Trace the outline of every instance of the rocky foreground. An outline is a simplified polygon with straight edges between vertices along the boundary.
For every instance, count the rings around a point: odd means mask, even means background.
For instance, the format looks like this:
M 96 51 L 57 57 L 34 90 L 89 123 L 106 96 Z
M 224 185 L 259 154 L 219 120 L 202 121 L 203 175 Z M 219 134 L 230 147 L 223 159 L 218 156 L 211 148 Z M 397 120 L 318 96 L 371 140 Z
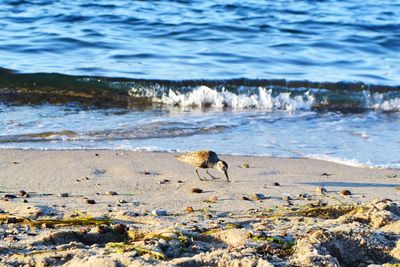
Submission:
M 166 211 L 155 211 L 143 214 L 125 212 L 116 214 L 93 217 L 88 213 L 55 214 L 47 207 L 35 206 L 28 209 L 20 204 L 18 210 L 2 210 L 0 217 L 0 230 L 1 234 L 0 249 L 0 266 L 52 266 L 56 265 L 75 266 L 144 266 L 148 265 L 171 266 L 367 266 L 373 264 L 382 264 L 386 266 L 397 266 L 400 262 L 400 209 L 399 204 L 387 199 L 358 204 L 346 204 L 328 205 L 319 199 L 302 206 L 295 205 L 278 207 L 271 209 L 250 209 L 240 213 L 213 212 L 212 205 L 219 199 L 209 200 L 210 209 L 196 210 L 188 206 L 184 211 L 169 215 Z M 13 208 L 12 203 L 7 203 L 6 207 Z

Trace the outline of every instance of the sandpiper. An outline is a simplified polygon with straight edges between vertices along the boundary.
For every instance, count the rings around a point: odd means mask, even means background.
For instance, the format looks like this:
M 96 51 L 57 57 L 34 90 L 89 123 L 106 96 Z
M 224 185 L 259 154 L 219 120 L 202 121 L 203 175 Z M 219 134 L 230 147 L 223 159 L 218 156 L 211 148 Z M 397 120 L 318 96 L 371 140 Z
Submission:
M 176 157 L 180 161 L 187 163 L 191 165 L 195 168 L 197 175 L 201 181 L 205 180 L 200 177 L 198 170 L 199 168 L 206 169 L 206 173 L 213 179 L 217 179 L 207 171 L 208 168 L 214 168 L 224 173 L 226 177 L 228 182 L 230 181 L 227 173 L 228 165 L 225 161 L 219 159 L 217 154 L 215 152 L 208 150 L 199 150 L 201 151 L 196 151 L 184 154 Z

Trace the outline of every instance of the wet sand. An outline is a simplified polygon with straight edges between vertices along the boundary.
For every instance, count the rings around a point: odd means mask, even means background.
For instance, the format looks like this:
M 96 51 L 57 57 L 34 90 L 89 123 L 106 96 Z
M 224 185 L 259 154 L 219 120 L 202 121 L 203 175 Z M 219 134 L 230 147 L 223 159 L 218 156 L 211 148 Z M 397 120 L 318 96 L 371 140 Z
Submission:
M 229 164 L 230 184 L 216 171 L 210 171 L 221 179 L 203 182 L 198 179 L 192 167 L 176 160 L 173 153 L 161 153 L 103 150 L 48 151 L 0 150 L 0 191 L 3 198 L 0 202 L 1 218 L 0 265 L 35 265 L 58 264 L 90 266 L 96 264 L 112 266 L 155 264 L 169 266 L 191 266 L 244 264 L 264 266 L 306 265 L 335 266 L 350 264 L 356 259 L 366 266 L 371 263 L 394 263 L 400 260 L 399 226 L 400 170 L 357 168 L 319 160 L 259 157 L 219 156 Z M 350 245 L 344 239 L 351 237 L 358 242 L 352 253 L 339 249 Z M 193 188 L 201 189 L 202 193 L 194 193 Z M 389 237 L 381 234 L 386 227 Z M 77 221 L 73 226 L 70 222 L 71 218 Z M 248 164 L 250 168 L 242 168 L 242 164 Z M 82 222 L 83 218 L 90 219 L 87 223 Z

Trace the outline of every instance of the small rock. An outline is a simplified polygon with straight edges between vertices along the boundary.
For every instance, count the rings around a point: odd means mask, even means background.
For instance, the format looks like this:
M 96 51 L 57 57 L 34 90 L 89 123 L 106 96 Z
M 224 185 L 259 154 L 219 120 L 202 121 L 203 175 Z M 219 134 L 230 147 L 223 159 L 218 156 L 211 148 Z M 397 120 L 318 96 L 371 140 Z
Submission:
M 255 200 L 262 200 L 266 199 L 265 195 L 258 193 L 255 194 L 251 197 Z
M 341 190 L 340 193 L 341 194 L 345 196 L 351 195 L 352 194 L 351 191 L 347 190 Z
M 17 198 L 17 196 L 13 194 L 7 194 L 3 197 L 5 198 L 12 199 Z
M 120 199 L 118 202 L 121 204 L 127 203 L 127 201 L 123 199 Z
M 27 203 L 29 202 L 25 199 L 24 198 L 23 203 Z
M 192 188 L 192 193 L 201 193 L 204 191 L 202 189 L 196 188 Z
M 164 179 L 160 181 L 159 180 L 158 184 L 165 184 L 170 182 L 170 180 L 168 179 Z
M 17 218 L 13 217 L 9 217 L 5 222 L 7 224 L 16 223 L 17 222 Z
M 18 238 L 13 235 L 9 235 L 5 237 L 4 238 L 3 240 L 7 242 L 19 241 L 18 240 Z
M 177 183 L 183 183 L 183 181 L 179 180 L 178 179 Z
M 20 196 L 24 196 L 28 193 L 26 191 L 22 190 L 21 190 L 16 194 Z
M 203 217 L 205 217 L 205 219 L 211 219 L 213 216 L 211 214 L 207 214 Z
M 91 199 L 86 199 L 86 203 L 88 204 L 92 204 L 90 205 L 95 204 L 96 204 L 95 200 Z
M 94 155 L 98 157 L 100 155 L 97 153 Z
M 185 212 L 187 213 L 191 213 L 195 211 L 194 210 L 193 207 L 189 206 L 185 208 Z
M 242 200 L 251 201 L 251 199 L 245 196 L 244 197 L 243 195 Z
M 217 202 L 218 201 L 218 197 L 215 195 L 211 196 L 210 196 L 209 200 L 213 202 Z
M 123 224 L 116 224 L 114 227 L 114 231 L 120 234 L 122 234 L 126 233 L 127 229 L 127 227 Z
M 275 186 L 279 186 L 281 185 L 277 182 L 274 182 L 273 185 Z
M 16 165 L 17 164 L 19 164 L 19 162 L 15 161 L 11 162 Z
M 324 172 L 325 173 L 321 173 L 321 176 L 325 176 L 328 177 L 332 175 L 332 174 Z
M 60 197 L 68 197 L 69 195 L 69 193 L 61 193 L 57 195 Z
M 151 213 L 155 216 L 167 216 L 167 211 L 165 210 L 152 210 Z
M 50 224 L 46 223 L 42 223 L 41 226 L 42 229 L 47 229 L 54 228 L 54 226 Z
M 322 195 L 326 194 L 327 193 L 327 189 L 323 187 L 317 187 L 315 190 L 317 194 Z
M 249 164 L 247 163 L 243 163 L 243 164 L 239 166 L 242 168 L 250 168 Z
M 288 195 L 284 195 L 282 198 L 282 200 L 290 202 L 288 201 L 292 200 L 292 197 Z
M 102 234 L 109 232 L 111 229 L 108 227 L 103 225 L 98 225 L 95 229 L 94 228 L 95 232 Z
M 118 195 L 117 192 L 113 191 L 108 191 L 104 194 L 112 196 L 117 195 Z
M 27 193 L 25 196 L 25 198 L 29 198 L 31 196 L 30 193 Z

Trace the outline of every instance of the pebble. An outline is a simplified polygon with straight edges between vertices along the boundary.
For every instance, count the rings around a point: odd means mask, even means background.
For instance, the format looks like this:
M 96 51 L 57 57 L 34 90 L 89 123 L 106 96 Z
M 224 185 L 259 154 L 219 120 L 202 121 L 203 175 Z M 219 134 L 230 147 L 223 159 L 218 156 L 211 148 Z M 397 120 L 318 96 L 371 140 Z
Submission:
M 168 179 L 164 179 L 160 181 L 159 180 L 158 184 L 165 184 L 170 182 L 170 180 Z
M 205 219 L 211 219 L 213 216 L 211 214 L 207 214 L 203 217 L 205 217 Z
M 27 203 L 29 202 L 25 199 L 24 198 L 23 203 Z
M 12 199 L 17 198 L 17 196 L 13 194 L 7 194 L 3 197 L 6 198 Z
M 114 231 L 120 234 L 122 234 L 126 233 L 127 229 L 127 227 L 123 224 L 116 224 L 114 227 Z
M 281 198 L 285 201 L 289 201 L 288 202 L 293 199 L 292 198 L 292 197 L 288 195 L 285 195 Z
M 185 208 L 185 212 L 187 213 L 191 213 L 195 211 L 194 210 L 193 207 L 189 206 Z
M 201 193 L 204 191 L 202 189 L 198 188 L 192 188 L 192 193 Z
M 245 196 L 244 197 L 243 195 L 242 200 L 251 201 L 251 199 Z
M 317 187 L 315 190 L 317 194 L 322 195 L 326 194 L 327 193 L 327 189 L 323 187 Z
M 28 193 L 26 191 L 22 190 L 21 190 L 16 194 L 20 196 L 24 196 Z
M 281 185 L 277 182 L 274 182 L 273 185 L 275 186 L 279 186 Z
M 260 193 L 257 193 L 255 194 L 251 197 L 255 200 L 262 200 L 266 199 L 266 196 L 265 195 Z
M 178 179 L 177 183 L 183 183 L 183 181 L 179 180 Z
M 118 202 L 121 204 L 127 203 L 127 201 L 123 199 L 120 199 Z
M 239 167 L 244 168 L 250 168 L 249 164 L 248 163 L 244 163 Z
M 67 193 L 61 193 L 57 195 L 60 197 L 67 197 L 70 195 Z
M 218 197 L 215 195 L 211 196 L 210 196 L 209 200 L 213 202 L 214 202 L 218 201 Z
M 9 217 L 5 222 L 7 223 L 5 224 L 16 223 L 17 221 L 18 220 L 14 217 Z
M 152 215 L 157 216 L 167 216 L 167 211 L 165 210 L 153 210 L 151 211 Z
M 86 203 L 88 204 L 92 204 L 90 205 L 95 204 L 96 204 L 95 200 L 91 199 L 86 199 Z
M 104 194 L 112 196 L 117 195 L 118 195 L 117 192 L 113 191 L 108 191 Z
M 13 235 L 9 235 L 5 237 L 4 236 L 4 241 L 10 242 L 17 241 L 18 241 L 18 238 Z
M 341 194 L 345 196 L 351 195 L 352 194 L 351 191 L 347 190 L 341 190 L 340 193 Z

